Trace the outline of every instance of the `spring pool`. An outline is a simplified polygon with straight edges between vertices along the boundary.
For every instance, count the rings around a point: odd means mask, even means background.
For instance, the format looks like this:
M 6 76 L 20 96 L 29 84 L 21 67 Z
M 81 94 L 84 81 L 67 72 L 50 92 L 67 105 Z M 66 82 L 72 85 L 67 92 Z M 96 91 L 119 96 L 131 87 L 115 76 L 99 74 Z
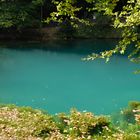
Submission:
M 60 112 L 68 112 L 72 108 L 76 108 L 81 111 L 85 110 L 93 112 L 97 114 L 110 114 L 119 110 L 127 105 L 129 101 L 135 100 L 140 101 L 140 75 L 133 74 L 133 71 L 137 69 L 138 65 L 132 63 L 128 60 L 126 56 L 114 56 L 109 63 L 105 64 L 104 60 L 86 61 L 81 61 L 81 58 L 85 57 L 90 53 L 114 46 L 115 43 L 112 43 L 112 41 L 99 40 L 93 41 L 80 41 L 62 41 L 43 43 L 25 43 L 21 42 L 15 43 L 1 43 L 0 46 L 0 103 L 6 103 L 15 104 L 21 106 L 31 106 L 31 107 L 44 109 L 53 114 Z

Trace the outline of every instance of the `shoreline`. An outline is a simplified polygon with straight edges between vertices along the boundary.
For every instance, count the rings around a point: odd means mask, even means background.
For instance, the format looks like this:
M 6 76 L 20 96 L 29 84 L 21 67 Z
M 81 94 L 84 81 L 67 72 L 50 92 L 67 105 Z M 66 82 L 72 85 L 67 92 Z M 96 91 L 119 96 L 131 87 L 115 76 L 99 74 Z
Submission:
M 107 31 L 99 29 L 95 27 L 95 30 L 93 27 L 92 31 L 87 28 L 87 31 L 80 29 L 73 33 L 71 33 L 71 31 L 66 30 L 62 31 L 61 28 L 57 27 L 47 27 L 43 28 L 27 29 L 24 29 L 20 31 L 12 29 L 8 30 L 4 30 L 0 31 L 0 42 L 11 41 L 19 41 L 36 42 L 46 42 L 50 41 L 65 40 L 85 40 L 106 39 L 121 39 L 120 31 L 116 31 L 111 28 L 107 28 L 105 29 L 109 31 Z M 98 33 L 97 31 L 98 29 Z

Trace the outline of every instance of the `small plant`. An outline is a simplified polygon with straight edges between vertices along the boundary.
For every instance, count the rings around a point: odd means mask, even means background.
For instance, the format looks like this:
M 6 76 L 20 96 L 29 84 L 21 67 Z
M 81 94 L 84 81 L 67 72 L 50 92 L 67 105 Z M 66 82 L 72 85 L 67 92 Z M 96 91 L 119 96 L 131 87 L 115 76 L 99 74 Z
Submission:
M 109 122 L 107 118 L 102 116 L 98 117 L 93 115 L 92 113 L 88 112 L 80 112 L 75 109 L 72 109 L 69 116 L 60 114 L 58 116 L 60 119 L 63 125 L 63 131 L 69 133 L 69 134 L 78 136 L 79 134 L 80 136 L 85 135 L 83 136 L 89 135 L 100 134 L 103 130 L 104 129 L 106 128 L 104 127 L 108 127 L 110 122 Z
M 129 123 L 133 123 L 134 125 L 135 121 L 135 116 L 137 111 L 140 107 L 140 102 L 136 101 L 131 101 L 130 103 L 129 101 L 128 107 L 124 109 L 121 111 L 124 121 L 127 121 Z

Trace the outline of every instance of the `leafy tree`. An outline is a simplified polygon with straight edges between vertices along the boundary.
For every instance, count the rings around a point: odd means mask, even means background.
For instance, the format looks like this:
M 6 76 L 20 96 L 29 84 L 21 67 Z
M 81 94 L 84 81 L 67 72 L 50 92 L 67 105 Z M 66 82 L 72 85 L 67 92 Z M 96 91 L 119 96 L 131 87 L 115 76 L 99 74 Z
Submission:
M 87 14 L 94 15 L 95 12 L 98 12 L 108 16 L 112 18 L 111 26 L 112 26 L 116 29 L 121 29 L 122 31 L 122 38 L 118 45 L 114 48 L 114 49 L 102 52 L 99 54 L 94 54 L 90 55 L 85 59 L 88 60 L 93 60 L 97 58 L 105 58 L 107 62 L 108 61 L 112 55 L 117 53 L 124 54 L 130 45 L 131 43 L 132 49 L 132 50 L 128 56 L 129 59 L 134 62 L 139 62 L 140 60 L 140 54 L 139 56 L 140 50 L 139 32 L 140 24 L 140 0 L 84 0 L 87 4 L 86 10 L 88 10 Z M 78 11 L 79 13 L 82 9 L 83 11 L 82 6 L 80 8 L 78 4 L 79 0 L 66 0 L 60 1 L 56 0 L 54 1 L 53 1 L 56 6 L 57 11 L 52 13 L 51 14 L 51 18 L 48 19 L 48 21 L 52 20 L 56 22 L 63 22 L 67 18 L 72 22 L 70 23 L 76 27 L 77 27 L 77 22 L 81 22 L 87 24 L 94 24 L 92 20 L 78 17 Z
M 40 7 L 43 3 L 43 0 L 11 0 L 0 0 L 0 28 L 17 28 L 30 27 L 37 26 L 40 22 Z
M 139 13 L 140 7 L 140 0 L 128 0 L 122 7 L 121 11 L 115 11 L 114 13 L 114 10 L 117 5 L 117 1 L 114 1 L 106 0 L 107 3 L 104 3 L 104 5 L 101 3 L 97 4 L 97 9 L 104 12 L 104 14 L 111 16 L 112 16 L 113 24 L 114 28 L 118 29 L 122 29 L 122 39 L 116 47 L 116 48 L 113 49 L 108 51 L 102 52 L 98 55 L 97 54 L 93 54 L 88 57 L 88 59 L 102 58 L 106 58 L 106 61 L 108 61 L 111 56 L 116 53 L 124 54 L 125 52 L 132 43 L 131 47 L 132 46 L 133 47 L 132 50 L 128 56 L 128 57 L 131 61 L 136 62 L 140 61 L 139 51 L 140 51 L 139 31 L 140 21 L 140 11 Z

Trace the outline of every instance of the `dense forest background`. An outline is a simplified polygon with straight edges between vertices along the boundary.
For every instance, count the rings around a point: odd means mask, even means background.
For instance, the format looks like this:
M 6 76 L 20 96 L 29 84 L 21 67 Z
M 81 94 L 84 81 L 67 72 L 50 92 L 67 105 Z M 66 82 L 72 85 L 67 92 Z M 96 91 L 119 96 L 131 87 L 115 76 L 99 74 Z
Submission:
M 58 26 L 58 23 L 62 22 L 62 18 L 63 20 L 63 24 L 65 21 L 68 25 L 70 21 L 72 21 L 78 22 L 78 19 L 86 19 L 90 21 L 94 22 L 97 17 L 98 21 L 98 22 L 103 24 L 110 23 L 110 19 L 109 16 L 107 16 L 103 18 L 103 14 L 101 11 L 100 13 L 96 10 L 90 10 L 90 8 L 92 9 L 99 1 L 82 0 L 78 1 L 74 0 L 73 1 L 67 0 L 60 1 L 44 0 L 1 0 L 0 3 L 0 28 L 3 29 L 10 28 L 17 29 L 30 28 L 34 28 L 48 26 Z M 121 0 L 117 2 L 116 3 L 113 9 L 113 12 L 120 11 L 121 11 L 123 6 L 127 3 L 127 0 Z M 61 18 L 53 18 L 57 16 L 57 15 L 52 12 L 57 12 Z M 49 23 L 45 21 L 50 18 L 54 21 Z M 71 16 L 76 17 L 73 21 Z M 105 1 L 106 0 L 102 1 L 105 2 Z

